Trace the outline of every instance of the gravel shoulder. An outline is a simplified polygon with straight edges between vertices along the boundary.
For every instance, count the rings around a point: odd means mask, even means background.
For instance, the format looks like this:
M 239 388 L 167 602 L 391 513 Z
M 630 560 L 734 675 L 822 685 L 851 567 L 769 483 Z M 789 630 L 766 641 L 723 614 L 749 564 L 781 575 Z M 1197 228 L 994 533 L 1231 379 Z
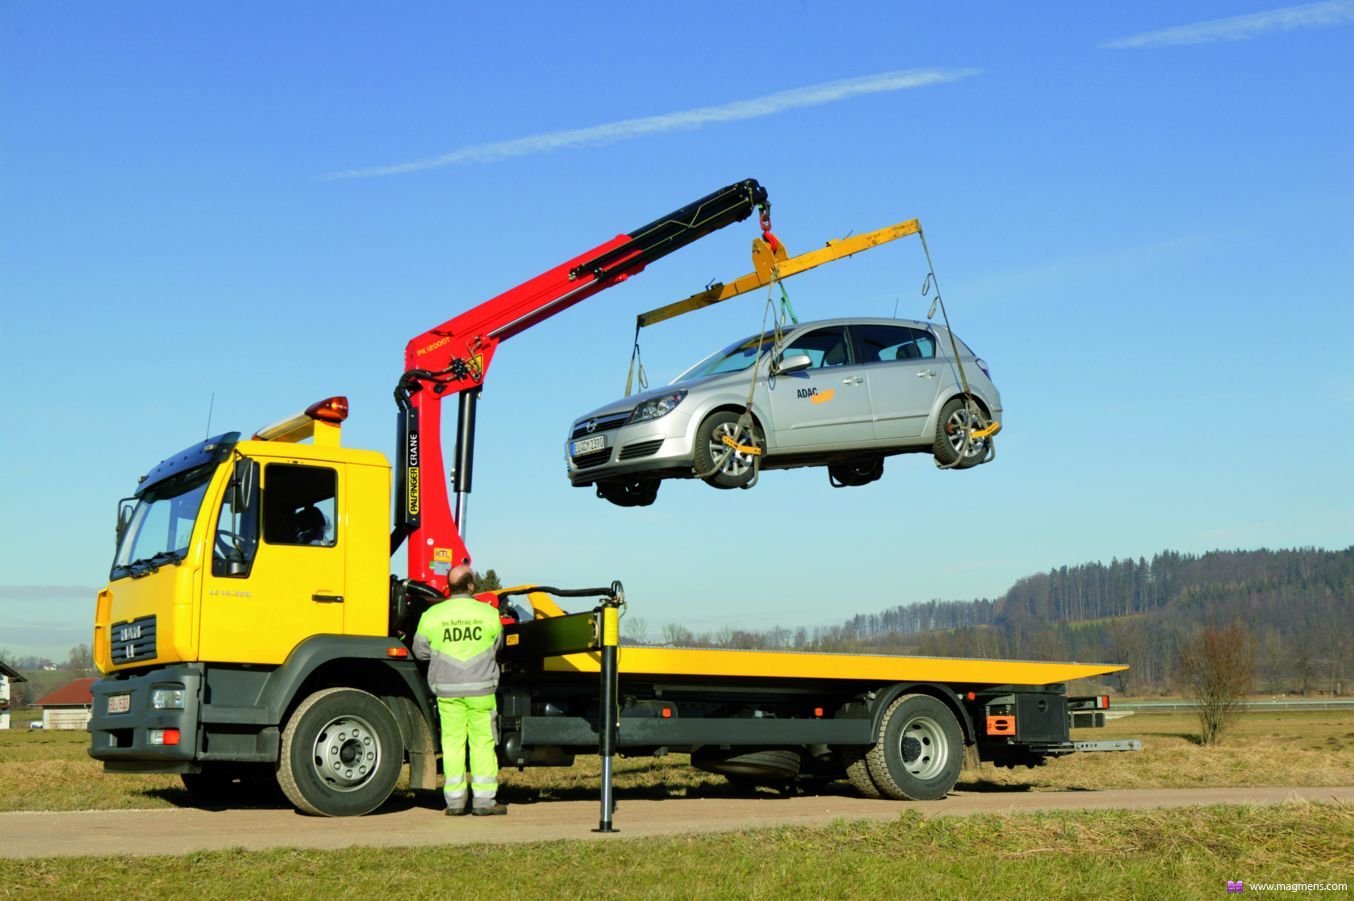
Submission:
M 600 806 L 594 801 L 557 801 L 513 805 L 507 818 L 450 818 L 431 806 L 388 807 L 367 817 L 336 819 L 307 817 L 288 809 L 178 809 L 0 813 L 0 857 L 23 858 L 93 855 L 98 857 L 169 855 L 228 849 L 396 847 L 589 839 L 611 841 L 648 836 L 722 832 L 777 826 L 823 824 L 838 820 L 887 820 L 913 809 L 928 817 L 1063 810 L 1139 809 L 1224 804 L 1274 805 L 1292 800 L 1354 804 L 1354 786 L 1303 788 L 1254 787 L 1038 792 L 992 790 L 957 792 L 938 802 L 888 802 L 836 796 L 805 796 L 786 798 L 625 800 L 613 819 L 618 834 L 595 834 Z

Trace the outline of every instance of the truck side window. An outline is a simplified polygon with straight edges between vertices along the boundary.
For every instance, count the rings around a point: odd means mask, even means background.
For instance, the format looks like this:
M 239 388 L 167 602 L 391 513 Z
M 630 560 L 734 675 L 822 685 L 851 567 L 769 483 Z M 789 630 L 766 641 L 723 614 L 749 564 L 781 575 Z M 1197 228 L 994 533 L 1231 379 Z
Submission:
M 212 547 L 212 572 L 213 576 L 244 578 L 248 576 L 257 550 L 259 534 L 259 513 L 258 464 L 250 462 L 250 474 L 245 479 L 245 484 L 240 484 L 240 478 L 244 473 L 238 470 L 229 482 L 217 521 Z
M 266 466 L 263 499 L 264 541 L 276 545 L 301 545 L 331 547 L 336 544 L 337 471 L 326 467 L 274 463 Z

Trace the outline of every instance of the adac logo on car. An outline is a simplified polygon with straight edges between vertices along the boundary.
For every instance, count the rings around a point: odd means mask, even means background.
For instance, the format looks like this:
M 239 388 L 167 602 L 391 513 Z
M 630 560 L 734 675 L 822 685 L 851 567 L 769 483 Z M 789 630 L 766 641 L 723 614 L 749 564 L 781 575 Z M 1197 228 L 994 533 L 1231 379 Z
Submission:
M 808 398 L 812 404 L 819 404 L 829 402 L 835 397 L 835 389 L 828 389 L 821 391 L 815 387 L 797 389 L 797 397 L 801 399 Z

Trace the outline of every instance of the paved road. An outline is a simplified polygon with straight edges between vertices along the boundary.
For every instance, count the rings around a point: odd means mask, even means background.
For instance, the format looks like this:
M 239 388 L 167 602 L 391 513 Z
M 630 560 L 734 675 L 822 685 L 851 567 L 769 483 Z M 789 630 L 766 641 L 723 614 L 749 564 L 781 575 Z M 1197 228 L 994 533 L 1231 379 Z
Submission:
M 1166 789 L 1053 792 L 959 792 L 940 802 L 892 802 L 833 796 L 808 796 L 788 798 L 624 800 L 615 817 L 618 835 L 599 836 L 590 831 L 598 822 L 597 802 L 569 801 L 518 804 L 503 818 L 450 818 L 424 806 L 384 812 L 361 818 L 329 819 L 306 817 L 287 809 L 214 810 L 187 809 L 0 814 L 0 857 L 176 855 L 205 850 L 291 848 L 332 849 L 355 846 L 394 847 L 571 839 L 615 840 L 682 833 L 727 831 L 782 825 L 823 824 L 838 820 L 888 820 L 909 809 L 931 816 L 1059 810 L 1139 809 L 1206 804 L 1277 804 L 1292 799 L 1354 803 L 1354 787 L 1302 788 L 1258 788 Z

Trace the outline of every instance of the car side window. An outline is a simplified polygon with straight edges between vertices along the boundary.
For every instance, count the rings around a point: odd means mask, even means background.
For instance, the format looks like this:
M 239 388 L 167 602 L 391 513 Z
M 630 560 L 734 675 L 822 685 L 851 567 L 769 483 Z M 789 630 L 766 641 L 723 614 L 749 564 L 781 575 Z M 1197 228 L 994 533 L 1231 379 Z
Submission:
M 264 542 L 270 544 L 332 547 L 336 544 L 337 472 L 327 467 L 271 463 L 265 466 L 262 510 L 264 523 Z
M 932 334 L 924 330 L 901 326 L 870 324 L 853 326 L 859 356 L 862 362 L 869 363 L 902 360 L 930 359 L 935 357 L 935 342 Z
M 805 353 L 812 362 L 810 369 L 825 368 L 850 364 L 852 360 L 844 326 L 833 326 L 814 330 L 796 338 L 781 351 L 782 358 Z

